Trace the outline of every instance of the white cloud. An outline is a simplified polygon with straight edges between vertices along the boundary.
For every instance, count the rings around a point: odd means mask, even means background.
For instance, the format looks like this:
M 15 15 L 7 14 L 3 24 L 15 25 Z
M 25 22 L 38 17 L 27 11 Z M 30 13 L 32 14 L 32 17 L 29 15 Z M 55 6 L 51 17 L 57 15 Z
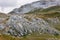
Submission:
M 0 6 L 5 7 L 9 7 L 16 6 L 17 0 L 0 0 Z
M 21 6 L 22 5 L 29 3 L 36 1 L 38 0 L 0 0 L 0 7 L 4 7 L 4 11 L 1 12 L 3 12 L 7 13 L 11 11 L 12 10 L 17 7 L 17 8 Z M 16 3 L 17 3 L 17 4 L 16 5 Z M 1 8 L 0 10 L 1 11 Z

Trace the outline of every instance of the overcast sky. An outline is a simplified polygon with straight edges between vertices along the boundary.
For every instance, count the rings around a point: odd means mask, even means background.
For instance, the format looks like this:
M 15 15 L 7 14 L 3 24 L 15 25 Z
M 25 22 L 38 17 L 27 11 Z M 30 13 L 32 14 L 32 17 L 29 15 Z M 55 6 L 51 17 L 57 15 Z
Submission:
M 0 0 L 0 12 L 4 12 L 7 13 L 11 11 L 15 8 L 17 8 L 21 6 L 22 5 L 29 3 L 36 1 L 38 0 Z

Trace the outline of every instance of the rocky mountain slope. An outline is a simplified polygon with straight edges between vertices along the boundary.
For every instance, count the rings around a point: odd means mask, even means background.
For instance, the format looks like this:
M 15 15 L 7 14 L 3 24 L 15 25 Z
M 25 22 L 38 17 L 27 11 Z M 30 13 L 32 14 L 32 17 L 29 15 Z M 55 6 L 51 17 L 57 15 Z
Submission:
M 25 14 L 17 15 L 5 14 L 10 16 L 2 17 L 5 18 L 0 24 L 0 33 L 2 34 L 6 34 L 14 36 L 20 36 L 31 35 L 32 33 L 43 34 L 47 34 L 56 35 L 60 35 L 60 12 L 59 11 L 55 11 L 55 9 L 53 12 L 49 10 L 49 13 L 48 11 L 43 13 L 42 11 L 38 11 L 37 13 L 37 11 L 33 11 Z M 51 8 L 53 8 L 52 6 Z M 1 16 L 0 18 L 2 18 Z M 55 6 L 54 5 L 54 7 L 55 7 Z M 56 9 L 57 9 L 57 8 L 56 7 Z M 44 10 L 45 10 L 45 9 L 44 8 Z M 47 9 L 46 8 L 46 10 L 47 10 Z M 41 13 L 42 13 L 42 14 L 41 15 Z M 3 16 L 3 15 L 2 14 L 2 16 Z
M 11 13 L 10 11 L 10 14 L 14 14 L 12 13 L 17 14 L 22 14 L 27 13 L 31 11 L 33 11 L 38 9 L 42 10 L 40 9 L 45 9 L 52 6 L 60 5 L 60 0 L 39 0 L 41 1 L 37 1 L 29 4 L 23 5 L 19 8 L 14 9 Z
M 47 34 L 47 35 L 52 35 L 52 36 L 60 36 L 60 6 L 55 4 L 55 1 L 52 2 L 56 5 L 51 6 L 52 4 L 48 5 L 47 8 L 45 7 L 47 4 L 42 3 L 45 5 L 42 9 L 41 6 L 36 7 L 34 6 L 35 8 L 32 8 L 32 9 L 30 7 L 31 4 L 28 4 L 29 6 L 27 7 L 27 5 L 25 5 L 20 8 L 16 9 L 15 11 L 14 10 L 8 14 L 2 14 L 0 13 L 1 15 L 0 15 L 0 34 L 2 35 L 2 34 L 11 35 L 11 36 L 17 36 L 20 37 L 23 36 L 24 37 L 24 36 L 32 35 L 33 34 L 34 35 L 35 34 L 35 36 L 38 34 L 38 36 Z M 32 6 L 34 5 L 37 5 L 40 4 L 40 1 L 34 2 L 34 3 L 32 3 L 33 4 Z M 27 9 L 25 10 L 25 8 Z M 35 3 L 37 3 L 35 4 Z M 48 6 L 50 6 L 48 7 Z M 23 10 L 21 11 L 21 10 Z M 27 10 L 29 10 L 27 11 Z M 18 11 L 20 11 L 18 12 Z M 19 10 L 18 9 L 19 9 Z M 31 9 L 31 10 L 30 10 Z M 32 10 L 32 11 L 31 11 Z M 23 13 L 22 12 L 23 12 Z M 21 13 L 22 13 L 22 14 Z M 13 14 L 13 15 L 12 15 Z M 44 37 L 45 37 L 45 36 Z

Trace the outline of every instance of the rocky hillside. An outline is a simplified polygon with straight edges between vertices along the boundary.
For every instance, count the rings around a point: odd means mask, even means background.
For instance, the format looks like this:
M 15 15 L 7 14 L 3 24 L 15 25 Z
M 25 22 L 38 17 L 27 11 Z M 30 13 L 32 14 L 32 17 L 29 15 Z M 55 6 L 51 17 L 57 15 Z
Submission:
M 22 36 L 29 35 L 33 33 L 42 34 L 47 34 L 56 35 L 60 35 L 60 26 L 59 28 L 60 24 L 60 12 L 48 12 L 44 14 L 43 15 L 43 11 L 41 15 L 39 12 L 35 14 L 33 12 L 29 12 L 29 13 L 18 15 L 14 15 L 8 14 L 6 15 L 10 15 L 5 17 L 6 19 L 1 22 L 0 25 L 0 33 L 5 34 L 11 35 L 14 36 Z M 44 8 L 44 10 L 45 10 L 45 9 Z M 35 10 L 35 12 L 36 12 L 36 11 Z
M 33 6 L 36 8 L 32 8 L 32 9 L 30 8 L 31 6 L 30 6 L 31 4 L 28 4 L 29 6 L 27 7 L 27 5 L 22 6 L 21 8 L 17 8 L 17 9 L 15 9 L 15 11 L 14 10 L 8 14 L 2 14 L 2 13 L 0 13 L 1 15 L 0 15 L 0 37 L 2 37 L 0 39 L 2 38 L 3 39 L 3 36 L 5 37 L 4 35 L 11 35 L 9 37 L 12 36 L 13 37 L 14 36 L 14 37 L 25 37 L 28 36 L 27 38 L 28 38 L 27 40 L 29 39 L 29 40 L 31 40 L 31 38 L 32 38 L 32 40 L 40 39 L 40 37 L 42 37 L 42 39 L 44 38 L 46 40 L 45 38 L 47 37 L 48 38 L 49 37 L 50 38 L 50 37 L 58 37 L 59 36 L 60 39 L 60 6 L 58 5 L 51 6 L 52 4 L 49 7 L 47 6 L 47 8 L 44 7 L 42 9 L 41 6 L 38 6 L 38 7 Z M 40 1 L 34 2 L 32 4 L 35 5 L 35 2 L 37 6 L 38 4 L 40 4 Z M 53 1 L 54 3 L 55 4 L 55 1 Z M 46 4 L 43 3 L 45 6 Z M 25 7 L 26 7 L 26 10 L 25 10 Z M 32 37 L 35 37 L 35 38 L 32 38 Z M 19 38 L 18 40 L 20 40 Z M 4 35 L 1 34 L 4 34 Z M 13 40 L 14 38 L 12 39 Z M 14 39 L 17 40 L 17 39 Z M 42 1 L 42 2 L 44 2 Z M 31 9 L 31 10 L 30 9 Z M 27 11 L 28 10 L 28 11 Z M 19 12 L 18 11 L 19 11 Z M 23 12 L 23 13 L 22 13 Z M 22 14 L 21 13 L 22 13 Z M 12 15 L 13 14 L 13 15 Z M 36 37 L 35 37 L 36 36 Z M 30 37 L 31 37 L 31 38 Z M 5 38 L 4 38 L 5 39 Z M 30 39 L 29 38 L 30 38 Z M 8 39 L 9 40 L 9 39 Z M 21 40 L 22 40 L 22 39 Z M 24 40 L 24 39 L 23 40 Z

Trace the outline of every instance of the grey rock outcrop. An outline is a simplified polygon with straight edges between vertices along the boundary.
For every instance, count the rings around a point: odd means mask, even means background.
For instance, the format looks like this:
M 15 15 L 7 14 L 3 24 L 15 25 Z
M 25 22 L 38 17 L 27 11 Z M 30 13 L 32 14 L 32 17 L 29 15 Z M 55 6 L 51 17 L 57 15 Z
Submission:
M 60 35 L 60 31 L 58 31 L 58 30 L 52 27 L 51 26 L 48 22 L 46 22 L 44 19 L 41 18 L 37 18 L 38 19 L 34 18 L 33 16 L 32 19 L 31 19 L 32 21 L 30 21 L 25 18 L 24 18 L 24 16 L 12 15 L 9 20 L 7 21 L 7 24 L 9 26 L 9 30 L 7 31 L 7 33 L 13 35 L 13 36 L 23 36 L 23 35 L 31 34 L 32 33 L 36 32 L 36 33 L 49 33 L 49 34 L 53 34 L 53 35 Z M 49 21 L 53 23 L 54 22 L 55 23 L 57 24 L 58 21 L 57 20 L 56 21 L 53 21 L 54 19 L 51 19 L 51 20 L 46 19 Z M 52 21 L 53 21 L 53 22 Z M 60 21 L 59 22 L 60 22 Z M 52 25 L 53 26 L 53 25 Z

